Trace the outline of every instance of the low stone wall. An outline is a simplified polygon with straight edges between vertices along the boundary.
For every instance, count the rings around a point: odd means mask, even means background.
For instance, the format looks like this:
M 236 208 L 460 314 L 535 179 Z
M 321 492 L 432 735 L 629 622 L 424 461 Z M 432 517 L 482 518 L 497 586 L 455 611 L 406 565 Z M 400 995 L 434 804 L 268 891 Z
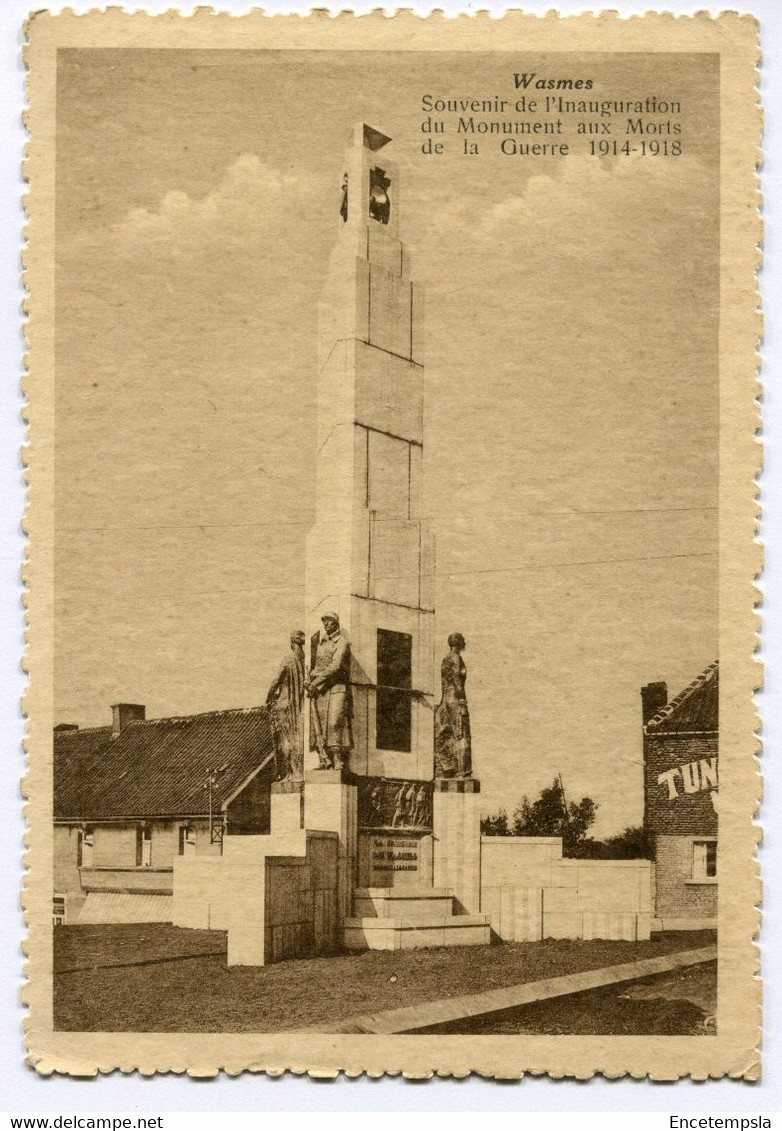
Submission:
M 245 916 L 254 915 L 257 908 L 263 906 L 264 886 L 264 857 L 260 858 L 260 866 L 252 859 L 229 859 L 225 857 L 193 857 L 180 857 L 174 864 L 173 903 L 173 922 L 175 926 L 200 929 L 227 930 L 240 923 Z
M 84 893 L 93 892 L 115 892 L 171 895 L 173 884 L 173 868 L 105 868 L 81 868 L 81 888 Z
M 303 832 L 295 844 L 293 837 L 257 836 L 224 837 L 224 855 L 220 858 L 181 857 L 174 865 L 173 923 L 177 926 L 228 931 L 228 965 L 262 965 L 286 959 L 328 953 L 337 947 L 337 833 L 328 832 Z
M 649 937 L 651 926 L 651 863 L 646 860 L 574 860 L 562 858 L 562 838 L 514 837 L 481 837 L 481 911 L 489 913 L 494 934 L 505 941 L 535 941 L 545 938 L 602 938 L 635 940 Z

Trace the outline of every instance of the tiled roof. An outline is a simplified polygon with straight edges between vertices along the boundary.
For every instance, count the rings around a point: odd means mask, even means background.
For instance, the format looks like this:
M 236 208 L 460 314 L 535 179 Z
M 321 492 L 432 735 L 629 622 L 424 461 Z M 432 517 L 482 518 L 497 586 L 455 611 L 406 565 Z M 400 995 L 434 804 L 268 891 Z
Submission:
M 117 737 L 112 737 L 112 727 L 54 731 L 54 806 L 55 820 L 96 820 L 117 817 L 165 817 L 192 816 L 208 813 L 208 792 L 204 787 L 208 770 L 222 770 L 213 789 L 213 810 L 218 812 L 222 804 L 273 752 L 271 730 L 265 707 L 210 712 L 191 716 L 129 722 Z
M 719 726 L 718 698 L 719 682 L 719 672 L 718 661 L 714 661 L 693 682 L 656 713 L 646 724 L 644 729 L 648 733 L 684 733 L 717 731 Z

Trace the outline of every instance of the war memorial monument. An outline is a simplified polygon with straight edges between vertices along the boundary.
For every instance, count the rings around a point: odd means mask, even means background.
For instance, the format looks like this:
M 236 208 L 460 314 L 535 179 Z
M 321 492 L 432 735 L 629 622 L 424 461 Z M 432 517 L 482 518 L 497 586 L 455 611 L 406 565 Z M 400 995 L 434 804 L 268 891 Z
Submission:
M 399 233 L 400 176 L 385 150 L 392 139 L 363 122 L 351 131 L 337 201 L 341 224 L 319 308 L 318 409 L 315 522 L 307 538 L 304 631 L 297 629 L 266 698 L 277 758 L 267 835 L 224 835 L 221 854 L 176 856 L 173 877 L 173 921 L 176 926 L 228 931 L 228 963 L 254 965 L 348 949 L 395 949 L 561 938 L 649 939 L 652 922 L 651 868 L 649 860 L 588 861 L 563 858 L 561 837 L 481 837 L 480 782 L 473 776 L 470 720 L 466 692 L 465 638 L 451 626 L 436 628 L 433 536 L 421 512 L 423 453 L 423 292 Z
M 295 659 L 274 683 L 269 700 L 282 778 L 272 786 L 270 835 L 225 837 L 222 857 L 179 858 L 174 865 L 174 923 L 228 930 L 228 963 L 252 964 L 340 947 L 396 949 L 401 947 L 479 944 L 490 941 L 489 915 L 480 912 L 480 784 L 472 775 L 469 718 L 465 695 L 464 638 L 452 632 L 437 688 L 433 537 L 420 512 L 423 456 L 424 296 L 399 233 L 400 173 L 384 152 L 391 138 L 362 122 L 354 128 L 345 158 L 340 209 L 342 223 L 319 308 L 318 405 L 316 520 L 307 540 L 305 632 L 310 672 L 300 693 Z

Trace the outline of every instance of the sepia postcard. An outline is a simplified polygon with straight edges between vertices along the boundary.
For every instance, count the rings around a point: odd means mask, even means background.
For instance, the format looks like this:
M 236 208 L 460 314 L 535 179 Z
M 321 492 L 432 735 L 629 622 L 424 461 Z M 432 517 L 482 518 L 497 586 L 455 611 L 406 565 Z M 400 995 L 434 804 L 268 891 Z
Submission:
M 310 16 L 131 14 L 112 8 L 83 15 L 38 13 L 27 23 L 27 470 L 27 955 L 27 1059 L 41 1074 L 158 1071 L 520 1076 L 759 1077 L 760 1047 L 757 656 L 758 313 L 760 112 L 758 23 L 747 15 L 458 16 Z

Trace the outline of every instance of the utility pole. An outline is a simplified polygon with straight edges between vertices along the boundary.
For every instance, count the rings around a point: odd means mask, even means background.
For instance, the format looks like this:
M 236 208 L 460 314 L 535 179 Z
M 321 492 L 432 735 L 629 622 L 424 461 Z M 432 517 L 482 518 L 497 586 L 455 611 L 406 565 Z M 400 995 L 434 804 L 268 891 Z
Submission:
M 563 812 L 565 823 L 568 827 L 570 823 L 569 818 L 569 814 L 567 806 L 564 785 L 561 773 L 559 771 L 558 777 L 561 793 Z
M 208 817 L 209 837 L 210 843 L 218 843 L 222 844 L 222 827 L 220 837 L 215 839 L 213 821 L 213 792 L 218 780 L 227 767 L 224 766 L 218 769 L 207 768 L 206 772 L 207 776 L 204 785 L 204 789 L 208 791 Z
M 560 786 L 564 814 L 566 821 L 568 818 L 568 813 L 565 794 L 564 786 L 562 777 L 561 772 L 558 772 L 558 779 Z

